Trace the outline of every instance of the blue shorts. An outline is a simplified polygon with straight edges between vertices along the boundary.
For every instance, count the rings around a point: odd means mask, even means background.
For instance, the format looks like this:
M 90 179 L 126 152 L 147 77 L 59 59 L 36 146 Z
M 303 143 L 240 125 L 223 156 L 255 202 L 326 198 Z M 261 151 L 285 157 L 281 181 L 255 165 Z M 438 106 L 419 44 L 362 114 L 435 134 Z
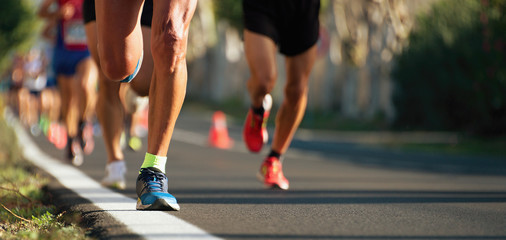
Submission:
M 54 49 L 54 53 L 52 61 L 53 68 L 55 76 L 62 75 L 68 75 L 66 76 L 74 75 L 76 72 L 77 65 L 83 60 L 89 57 L 90 55 L 89 51 L 87 50 L 78 51 L 74 50 L 67 50 L 63 47 L 57 47 Z
M 46 88 L 50 88 L 58 86 L 57 85 L 57 81 L 55 77 L 48 77 L 46 85 Z

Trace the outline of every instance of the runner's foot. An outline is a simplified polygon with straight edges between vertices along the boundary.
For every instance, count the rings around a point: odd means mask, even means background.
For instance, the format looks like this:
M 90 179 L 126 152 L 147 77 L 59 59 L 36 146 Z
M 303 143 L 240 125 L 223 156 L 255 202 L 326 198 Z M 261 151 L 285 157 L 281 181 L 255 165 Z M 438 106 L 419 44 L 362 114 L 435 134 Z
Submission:
M 80 124 L 79 129 L 78 136 L 80 141 L 81 147 L 81 148 L 86 155 L 90 155 L 94 148 L 93 129 L 93 128 L 92 124 L 84 122 Z
M 272 106 L 272 97 L 268 93 L 264 99 L 262 107 L 264 111 L 263 115 L 255 114 L 252 108 L 250 108 L 246 119 L 243 131 L 243 137 L 247 147 L 251 152 L 259 152 L 262 148 L 264 144 L 268 142 L 268 133 L 266 128 L 267 122 L 268 117 Z
M 278 188 L 284 190 L 288 190 L 289 186 L 289 181 L 285 177 L 282 170 L 282 165 L 279 159 L 275 157 L 267 157 L 262 164 L 260 170 L 257 175 L 260 181 L 262 181 L 266 187 L 273 188 Z
M 142 142 L 140 138 L 135 136 L 132 137 L 131 136 L 128 142 L 128 147 L 132 150 L 136 152 L 140 150 L 142 147 Z
M 178 211 L 180 208 L 175 197 L 168 193 L 168 180 L 165 174 L 161 172 L 155 168 L 141 168 L 140 174 L 137 179 L 136 190 L 138 197 L 136 209 L 139 210 L 155 210 L 174 211 Z
M 67 160 L 73 164 L 75 166 L 80 166 L 83 164 L 84 160 L 82 149 L 79 141 L 73 138 L 69 138 L 67 141 L 68 143 L 66 147 L 67 149 Z
M 106 165 L 106 176 L 102 179 L 101 184 L 106 187 L 118 189 L 123 190 L 126 188 L 125 177 L 126 171 L 126 167 L 125 162 L 121 160 L 122 161 L 115 161 Z
M 66 147 L 68 138 L 67 137 L 67 133 L 64 127 L 59 123 L 52 123 L 49 128 L 48 133 L 48 137 L 49 141 L 55 145 L 58 149 L 62 150 Z

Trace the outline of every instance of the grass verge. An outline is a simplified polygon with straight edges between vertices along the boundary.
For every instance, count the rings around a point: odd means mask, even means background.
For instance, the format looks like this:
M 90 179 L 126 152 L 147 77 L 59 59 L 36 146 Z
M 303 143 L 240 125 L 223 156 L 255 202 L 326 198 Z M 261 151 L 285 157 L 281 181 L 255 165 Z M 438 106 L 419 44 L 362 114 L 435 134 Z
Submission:
M 80 218 L 79 214 L 64 212 L 58 212 L 57 208 L 49 202 L 49 198 L 43 188 L 49 182 L 48 178 L 38 173 L 34 170 L 33 166 L 22 158 L 20 149 L 17 144 L 15 134 L 5 121 L 3 116 L 4 110 L 4 105 L 0 97 L 0 239 L 92 239 L 86 236 L 86 230 L 78 226 Z

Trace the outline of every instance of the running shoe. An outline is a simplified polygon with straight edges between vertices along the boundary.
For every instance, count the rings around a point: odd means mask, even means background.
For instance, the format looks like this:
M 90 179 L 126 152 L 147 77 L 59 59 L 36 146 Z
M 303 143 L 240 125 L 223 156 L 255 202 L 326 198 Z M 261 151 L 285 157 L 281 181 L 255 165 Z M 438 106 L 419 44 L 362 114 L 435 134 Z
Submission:
M 66 147 L 67 149 L 67 160 L 73 164 L 75 166 L 80 166 L 83 164 L 84 160 L 82 149 L 80 144 L 78 140 L 73 139 L 69 139 Z
M 266 128 L 267 122 L 270 112 L 272 105 L 272 98 L 270 94 L 267 94 L 264 98 L 262 106 L 264 108 L 264 112 L 263 116 L 254 113 L 252 109 L 250 108 L 246 119 L 243 131 L 243 137 L 247 147 L 251 152 L 259 152 L 262 148 L 264 144 L 268 142 L 268 133 Z
M 64 126 L 63 126 L 59 123 L 52 123 L 49 128 L 48 131 L 48 137 L 49 141 L 55 145 L 58 149 L 62 150 L 66 147 L 68 138 L 66 130 Z
M 136 152 L 139 151 L 142 147 L 142 141 L 139 137 L 133 136 L 132 138 L 131 136 L 128 142 L 128 148 Z
M 261 166 L 260 170 L 257 175 L 260 181 L 262 181 L 266 187 L 276 189 L 288 190 L 289 186 L 289 181 L 285 177 L 282 170 L 282 165 L 279 159 L 275 157 L 267 157 Z
M 46 137 L 48 133 L 48 130 L 50 123 L 49 119 L 45 114 L 41 114 L 40 118 L 39 119 L 39 127 L 42 131 L 42 132 Z
M 168 193 L 168 180 L 165 174 L 161 172 L 155 168 L 142 168 L 138 177 L 136 185 L 136 190 L 138 197 L 136 208 L 138 210 L 155 210 L 174 211 L 178 211 L 180 208 L 175 197 Z
M 30 131 L 33 137 L 34 136 L 36 137 L 40 135 L 42 131 L 38 124 L 32 124 L 30 127 Z
M 81 146 L 81 148 L 86 155 L 87 155 L 91 154 L 94 148 L 93 129 L 93 128 L 92 124 L 88 123 L 82 123 L 81 125 L 80 123 L 78 135 Z
M 106 176 L 102 179 L 101 184 L 106 187 L 123 190 L 126 188 L 125 173 L 126 175 L 126 167 L 125 162 L 121 160 L 122 161 L 115 161 L 106 165 Z

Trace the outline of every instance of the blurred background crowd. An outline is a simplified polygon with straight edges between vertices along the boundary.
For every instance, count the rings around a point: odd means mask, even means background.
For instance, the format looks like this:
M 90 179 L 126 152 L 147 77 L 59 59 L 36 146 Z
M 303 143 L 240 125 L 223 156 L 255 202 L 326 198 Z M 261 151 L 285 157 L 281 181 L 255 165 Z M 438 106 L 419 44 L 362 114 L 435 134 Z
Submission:
M 367 122 L 380 130 L 413 130 L 452 131 L 475 136 L 506 136 L 506 64 L 505 60 L 506 22 L 506 1 L 494 0 L 322 0 L 320 39 L 318 43 L 319 57 L 311 75 L 308 108 L 302 127 L 334 128 L 347 122 Z M 240 0 L 200 0 L 190 30 L 188 53 L 188 79 L 187 100 L 199 101 L 245 109 L 249 103 L 245 83 L 249 75 L 242 44 L 242 8 Z M 49 103 L 29 97 L 31 91 L 43 91 L 52 77 L 49 69 L 51 42 L 43 37 L 52 30 L 36 16 L 39 0 L 3 0 L 0 9 L 0 65 L 1 89 L 8 98 L 8 102 L 26 113 L 25 123 L 30 126 L 44 110 L 44 104 L 58 107 L 58 100 L 53 100 Z M 274 99 L 281 101 L 282 87 L 274 88 Z M 58 113 L 47 112 L 49 118 L 58 118 Z M 278 82 L 284 79 L 283 72 L 281 68 Z M 284 67 L 279 56 L 280 68 Z M 280 82 L 276 86 L 285 85 Z

